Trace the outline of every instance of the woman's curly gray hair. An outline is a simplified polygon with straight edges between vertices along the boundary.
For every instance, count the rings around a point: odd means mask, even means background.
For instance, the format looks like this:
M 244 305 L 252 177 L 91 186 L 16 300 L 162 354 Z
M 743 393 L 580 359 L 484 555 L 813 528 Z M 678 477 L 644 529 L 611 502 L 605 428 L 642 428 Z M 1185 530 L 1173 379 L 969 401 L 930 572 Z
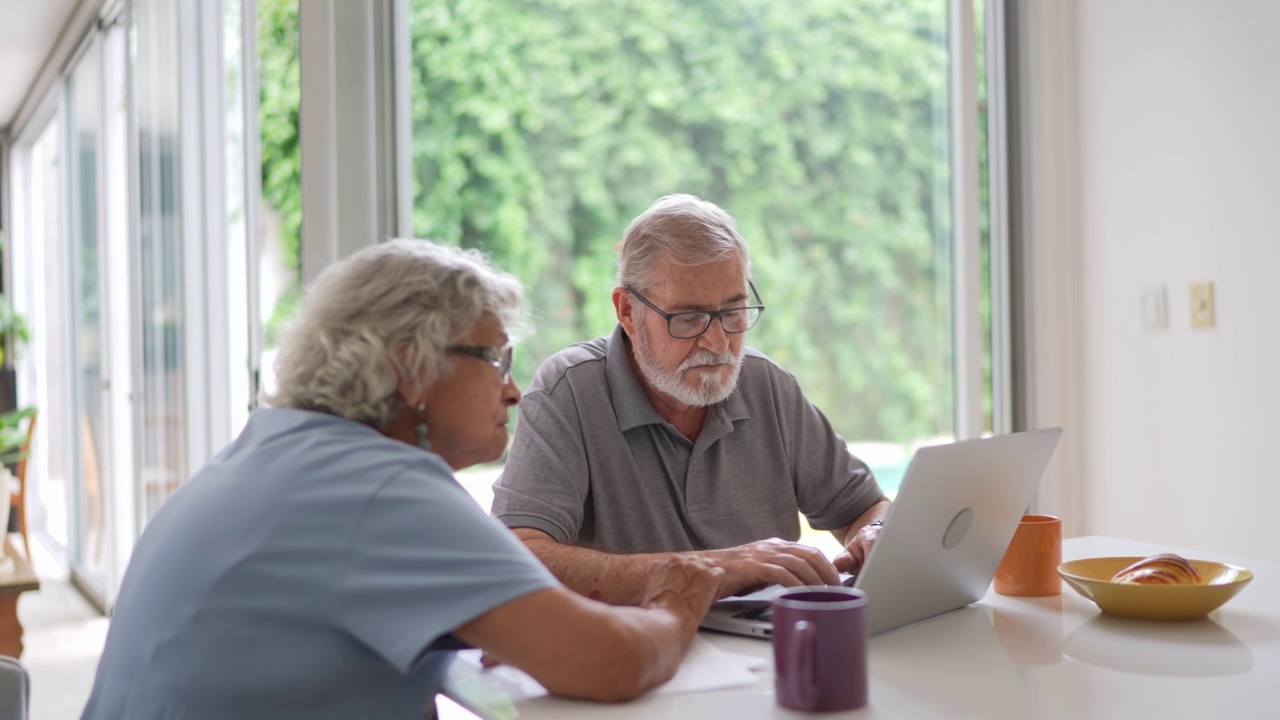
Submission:
M 307 292 L 301 313 L 284 335 L 275 364 L 278 391 L 262 397 L 269 405 L 326 412 L 385 430 L 405 406 L 397 392 L 398 378 L 417 378 L 423 388 L 445 376 L 453 368 L 443 349 L 468 334 L 485 313 L 493 313 L 510 333 L 523 330 L 524 292 L 518 279 L 493 267 L 481 252 L 438 245 L 429 241 L 400 239 L 365 248 L 324 270 Z

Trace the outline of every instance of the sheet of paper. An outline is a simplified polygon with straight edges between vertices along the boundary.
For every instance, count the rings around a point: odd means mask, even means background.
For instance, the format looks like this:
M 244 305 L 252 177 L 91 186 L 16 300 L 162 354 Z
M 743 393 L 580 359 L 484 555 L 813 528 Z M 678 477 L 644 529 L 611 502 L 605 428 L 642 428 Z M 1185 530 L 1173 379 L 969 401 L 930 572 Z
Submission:
M 753 684 L 758 679 L 752 669 L 767 663 L 766 659 L 724 651 L 700 636 L 695 636 L 675 676 L 652 692 L 659 694 L 671 694 L 712 690 Z
M 721 650 L 701 636 L 695 636 L 675 676 L 670 680 L 652 691 L 657 694 L 673 694 L 713 690 L 753 684 L 758 680 L 753 670 L 767 665 L 768 659 Z M 453 675 L 474 690 L 477 682 L 505 692 L 513 702 L 548 695 L 547 691 L 534 678 L 515 668 L 501 665 L 485 669 L 480 665 L 480 650 L 460 652 Z

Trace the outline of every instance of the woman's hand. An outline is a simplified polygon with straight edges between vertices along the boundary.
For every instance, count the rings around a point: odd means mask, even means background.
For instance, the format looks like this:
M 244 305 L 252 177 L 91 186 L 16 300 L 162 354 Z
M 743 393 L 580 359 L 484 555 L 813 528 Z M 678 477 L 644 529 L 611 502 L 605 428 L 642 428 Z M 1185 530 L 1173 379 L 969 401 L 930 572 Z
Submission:
M 661 607 L 675 614 L 685 623 L 690 635 L 694 632 L 711 604 L 717 597 L 725 571 L 707 559 L 687 554 L 677 554 L 669 557 L 655 567 L 647 585 L 641 606 L 647 608 Z

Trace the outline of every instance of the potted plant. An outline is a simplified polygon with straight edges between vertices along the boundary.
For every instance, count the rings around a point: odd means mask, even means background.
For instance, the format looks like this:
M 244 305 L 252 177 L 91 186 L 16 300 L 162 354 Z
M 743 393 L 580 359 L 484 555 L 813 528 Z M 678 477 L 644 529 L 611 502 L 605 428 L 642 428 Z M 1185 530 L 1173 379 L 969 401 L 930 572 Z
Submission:
M 12 362 L 21 349 L 31 338 L 25 317 L 16 311 L 6 297 L 0 292 L 0 412 L 16 410 L 16 371 Z

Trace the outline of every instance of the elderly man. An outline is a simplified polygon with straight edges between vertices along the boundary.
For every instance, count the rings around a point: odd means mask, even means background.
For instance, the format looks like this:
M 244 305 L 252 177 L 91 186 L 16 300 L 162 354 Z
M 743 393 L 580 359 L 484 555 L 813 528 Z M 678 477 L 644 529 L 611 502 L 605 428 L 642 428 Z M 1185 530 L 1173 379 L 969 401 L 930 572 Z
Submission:
M 794 377 L 763 354 L 744 346 L 744 336 L 765 310 L 752 282 L 746 244 L 728 212 L 688 194 L 662 197 L 628 226 L 618 252 L 618 274 L 613 299 L 619 324 L 611 336 L 569 346 L 543 363 L 525 394 L 509 460 L 496 485 L 492 514 L 506 524 L 565 585 L 583 594 L 615 604 L 637 604 L 652 567 L 674 552 L 702 556 L 725 570 L 718 596 L 739 594 L 766 584 L 835 584 L 840 571 L 855 571 L 869 550 L 889 505 L 866 465 L 848 452 L 845 442 L 804 395 Z M 846 548 L 832 563 L 815 548 L 798 544 L 800 511 L 816 529 L 830 530 Z

